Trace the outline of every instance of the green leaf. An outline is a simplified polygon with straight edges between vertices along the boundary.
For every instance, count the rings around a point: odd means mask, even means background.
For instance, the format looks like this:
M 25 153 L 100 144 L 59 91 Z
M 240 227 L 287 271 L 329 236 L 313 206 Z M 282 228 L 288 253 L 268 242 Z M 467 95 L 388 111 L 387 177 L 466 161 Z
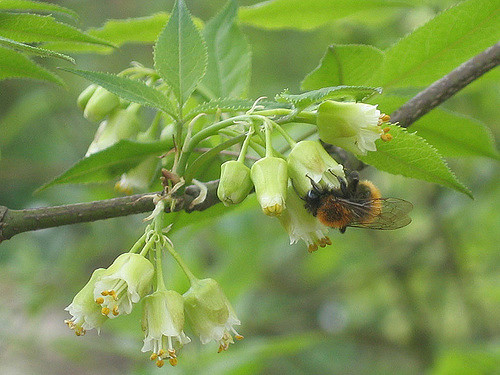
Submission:
M 78 75 L 89 80 L 122 98 L 135 103 L 159 109 L 173 116 L 174 111 L 168 99 L 161 92 L 141 81 L 102 72 L 87 71 L 68 68 L 61 68 L 61 69 Z
M 418 120 L 408 128 L 408 132 L 415 132 L 435 147 L 444 157 L 484 156 L 499 159 L 499 154 L 496 149 L 494 139 L 489 128 L 481 122 L 472 118 L 440 108 L 436 108 Z M 391 113 L 407 101 L 408 98 L 391 95 L 378 98 L 375 102 L 379 103 L 379 108 L 386 113 Z
M 54 4 L 43 2 L 24 0 L 0 0 L 0 10 L 30 10 L 46 12 L 52 12 L 65 14 L 70 16 L 75 19 L 79 19 L 77 13 L 70 9 Z
M 82 159 L 65 172 L 60 175 L 53 180 L 39 188 L 37 192 L 58 184 L 102 182 L 109 181 L 121 175 L 137 165 L 148 156 L 153 155 L 159 155 L 170 150 L 173 146 L 173 140 L 167 140 L 152 142 L 140 142 L 129 140 L 121 140 L 115 144 L 103 150 Z
M 392 8 L 407 7 L 412 6 L 408 2 L 385 0 L 343 0 L 339 1 L 325 0 L 276 0 L 262 2 L 252 6 L 245 7 L 241 7 L 238 14 L 241 22 L 250 25 L 266 29 L 278 29 L 282 28 L 308 30 L 316 28 L 328 23 L 353 15 L 365 14 L 368 18 L 371 12 L 382 9 Z
M 202 78 L 205 72 L 207 63 L 207 56 L 206 47 L 200 32 L 196 27 L 185 5 L 183 0 L 178 0 L 175 5 L 171 16 L 167 24 L 159 36 L 154 49 L 154 54 L 155 68 L 160 75 L 170 86 L 181 107 L 186 101 Z
M 49 50 L 42 48 L 35 47 L 19 42 L 10 39 L 4 38 L 0 36 L 0 45 L 8 47 L 15 50 L 44 57 L 51 57 L 60 58 L 72 62 L 74 65 L 75 60 L 69 56 L 62 54 Z
M 64 86 L 64 82 L 56 75 L 30 60 L 29 58 L 22 54 L 13 50 L 0 47 L 0 80 L 11 78 L 27 78 L 50 81 Z
M 292 103 L 296 108 L 303 109 L 317 102 L 329 99 L 352 99 L 357 101 L 361 101 L 375 94 L 379 94 L 382 92 L 380 88 L 361 86 L 338 86 L 334 87 L 327 87 L 316 90 L 310 91 L 300 94 L 290 94 L 286 91 L 275 96 L 275 100 L 279 102 L 287 102 Z
M 384 58 L 383 52 L 374 47 L 366 45 L 352 45 L 333 45 L 329 46 L 318 67 L 306 76 L 301 85 L 302 90 L 314 90 L 324 87 L 344 85 L 364 85 L 368 80 L 379 67 Z
M 110 43 L 86 34 L 74 27 L 57 21 L 51 16 L 43 16 L 35 14 L 26 14 L 0 13 L 0 33 L 3 37 L 26 43 L 52 41 L 62 41 L 97 44 L 105 45 L 113 47 Z
M 209 94 L 210 98 L 230 97 L 237 98 L 245 95 L 248 89 L 250 79 L 251 67 L 251 55 L 250 48 L 245 37 L 235 22 L 237 11 L 237 2 L 234 0 L 230 0 L 224 9 L 216 16 L 208 22 L 203 32 L 204 38 L 207 46 L 208 56 L 208 61 L 207 70 L 200 85 L 203 85 L 203 92 Z
M 200 113 L 204 113 L 208 114 L 215 113 L 219 111 L 224 112 L 230 112 L 247 111 L 251 109 L 255 104 L 255 100 L 243 99 L 224 98 L 210 101 L 197 106 L 190 111 L 186 116 L 187 119 L 194 117 Z M 257 105 L 263 107 L 263 109 L 288 108 L 290 105 L 269 101 L 259 101 Z
M 360 160 L 381 170 L 397 175 L 399 174 L 404 176 L 440 184 L 447 187 L 452 188 L 473 198 L 468 188 L 460 182 L 449 168 L 442 157 L 434 147 L 428 144 L 425 140 L 414 133 L 410 133 L 403 128 L 391 124 L 391 129 L 390 134 L 394 137 L 390 142 L 376 141 L 377 151 L 369 152 L 364 156 L 357 156 Z
M 500 2 L 489 0 L 467 0 L 443 12 L 427 23 L 402 39 L 386 51 L 384 63 L 381 68 L 370 81 L 371 84 L 381 85 L 385 88 L 390 87 L 424 86 L 438 79 L 465 61 L 497 42 L 500 38 Z

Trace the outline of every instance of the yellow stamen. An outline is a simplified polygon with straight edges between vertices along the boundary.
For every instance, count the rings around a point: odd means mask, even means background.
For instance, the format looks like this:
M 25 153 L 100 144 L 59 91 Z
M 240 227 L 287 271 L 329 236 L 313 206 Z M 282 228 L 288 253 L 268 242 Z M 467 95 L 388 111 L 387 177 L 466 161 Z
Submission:
M 113 308 L 112 312 L 114 316 L 118 316 L 119 314 L 119 310 L 117 305 L 116 304 Z
M 156 366 L 160 368 L 164 365 L 164 361 L 161 359 L 156 362 Z
M 98 304 L 102 304 L 104 303 L 104 299 L 103 297 L 99 297 L 94 301 Z
M 174 358 L 170 358 L 169 361 L 169 362 L 171 365 L 172 366 L 176 366 L 178 364 L 178 360 L 175 356 Z
M 106 307 L 103 307 L 101 310 L 101 312 L 102 314 L 107 316 L 110 312 L 110 309 Z
M 109 295 L 109 291 L 108 291 L 105 290 L 100 293 L 102 294 L 100 295 L 105 296 Z
M 164 349 L 160 349 L 158 352 L 158 356 L 161 357 L 163 357 L 166 353 L 166 352 Z
M 224 349 L 223 345 L 221 343 L 218 350 L 218 353 L 221 353 Z
M 155 361 L 158 357 L 159 356 L 155 353 L 152 353 L 150 357 L 151 362 L 152 361 Z
M 118 299 L 117 294 L 115 290 L 111 290 L 110 293 L 110 294 L 115 301 Z
M 390 131 L 390 127 L 385 127 L 383 130 L 384 133 L 388 133 Z
M 308 247 L 308 252 L 311 253 L 317 250 L 318 249 L 318 245 L 314 243 L 315 244 L 310 244 Z
M 382 135 L 381 136 L 380 138 L 385 142 L 388 142 L 392 140 L 393 138 L 391 134 L 387 133 Z
M 390 116 L 386 114 L 384 114 L 381 116 L 381 120 L 384 122 L 386 122 L 390 121 Z
M 168 353 L 170 357 L 174 357 L 175 359 L 176 355 L 175 349 L 168 349 Z
M 325 236 L 324 240 L 327 245 L 331 245 L 332 243 L 329 237 L 327 236 Z
M 238 334 L 236 335 L 235 336 L 236 340 L 240 340 L 239 341 L 244 339 L 244 336 L 243 336 L 239 334 Z

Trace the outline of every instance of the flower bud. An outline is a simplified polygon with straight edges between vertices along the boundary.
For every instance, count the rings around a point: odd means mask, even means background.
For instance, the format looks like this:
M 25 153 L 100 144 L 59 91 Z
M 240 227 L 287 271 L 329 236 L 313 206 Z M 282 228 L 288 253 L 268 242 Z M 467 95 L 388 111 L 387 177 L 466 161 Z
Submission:
M 96 84 L 92 84 L 82 91 L 77 100 L 77 104 L 79 108 L 83 111 L 84 111 L 87 104 L 90 99 L 98 87 Z
M 358 155 L 365 155 L 367 151 L 376 151 L 375 141 L 380 138 L 383 133 L 382 129 L 378 126 L 380 118 L 380 112 L 375 106 L 363 103 L 347 102 L 325 101 L 318 107 L 317 114 L 317 125 L 320 137 L 323 141 L 343 148 Z
M 97 304 L 101 305 L 101 313 L 112 319 L 120 314 L 129 314 L 132 309 L 132 304 L 137 302 L 148 293 L 151 288 L 152 280 L 154 273 L 154 268 L 150 261 L 141 255 L 133 253 L 125 253 L 118 256 L 111 266 L 107 268 L 103 277 L 96 282 L 94 290 L 94 299 Z
M 233 204 L 237 204 L 243 201 L 251 191 L 253 187 L 251 176 L 251 170 L 242 162 L 234 160 L 225 162 L 221 166 L 221 174 L 217 192 L 219 198 L 225 206 L 229 206 Z
M 233 343 L 233 333 L 237 339 L 244 338 L 236 332 L 233 326 L 241 324 L 236 315 L 231 305 L 216 281 L 212 279 L 205 279 L 195 281 L 187 292 L 183 295 L 184 299 L 184 305 L 186 314 L 191 323 L 192 328 L 200 338 L 203 345 L 213 340 L 219 343 L 219 351 L 227 349 L 230 343 Z
M 126 109 L 118 109 L 113 112 L 108 119 L 101 123 L 96 133 L 93 141 L 90 145 L 88 150 L 86 156 L 90 155 L 108 147 L 123 139 L 129 138 L 136 135 L 140 129 L 140 123 L 137 113 L 140 107 L 140 105 L 133 103 Z
M 275 157 L 264 157 L 253 164 L 251 171 L 251 177 L 254 185 L 257 198 L 262 209 L 265 214 L 271 216 L 279 216 L 285 208 L 286 191 L 288 178 L 287 171 L 287 162 L 281 158 Z
M 92 95 L 86 104 L 84 111 L 84 117 L 91 121 L 98 122 L 104 119 L 108 115 L 117 107 L 120 105 L 119 97 L 112 93 L 106 90 L 102 87 L 97 87 Z
M 288 165 L 288 174 L 298 194 L 303 197 L 312 187 L 312 181 L 326 189 L 330 189 L 339 187 L 339 182 L 337 177 L 344 177 L 343 167 L 332 158 L 318 141 L 301 141 L 292 149 L 287 159 Z

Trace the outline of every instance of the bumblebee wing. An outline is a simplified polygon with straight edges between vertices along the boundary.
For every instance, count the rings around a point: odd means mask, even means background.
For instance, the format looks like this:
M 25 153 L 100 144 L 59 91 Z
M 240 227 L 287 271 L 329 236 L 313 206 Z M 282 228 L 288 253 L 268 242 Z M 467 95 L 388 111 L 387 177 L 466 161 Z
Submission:
M 408 214 L 414 206 L 409 202 L 402 199 L 394 198 L 381 198 L 379 199 L 374 199 L 358 202 L 347 201 L 353 215 L 353 218 L 348 225 L 350 227 L 355 227 L 382 230 L 391 230 L 403 227 L 410 223 L 411 219 Z

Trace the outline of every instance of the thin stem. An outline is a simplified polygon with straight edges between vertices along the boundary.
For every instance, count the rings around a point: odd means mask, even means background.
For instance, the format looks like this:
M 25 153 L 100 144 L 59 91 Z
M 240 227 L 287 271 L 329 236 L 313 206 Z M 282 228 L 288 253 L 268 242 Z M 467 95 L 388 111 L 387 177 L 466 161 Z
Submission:
M 158 291 L 162 291 L 166 290 L 166 288 L 163 275 L 162 266 L 162 248 L 163 247 L 158 244 L 155 248 L 156 256 L 156 280 L 157 284 L 156 289 Z
M 273 155 L 272 139 L 271 136 L 272 132 L 271 128 L 272 126 L 269 122 L 265 122 L 265 131 L 266 151 L 266 157 L 272 157 Z
M 144 245 L 147 234 L 145 232 L 136 242 L 132 247 L 129 252 L 131 253 L 135 253 L 139 251 Z M 146 232 L 148 230 L 149 226 L 146 228 Z
M 153 240 L 149 240 L 151 241 L 146 242 L 146 244 L 143 248 L 139 254 L 145 257 L 148 253 L 151 248 L 152 248 L 155 243 L 155 241 Z
M 295 147 L 295 146 L 297 143 L 281 126 L 275 122 L 271 120 L 268 121 L 271 122 L 275 129 L 279 130 L 278 131 L 283 137 L 286 140 L 290 147 L 291 148 Z
M 199 280 L 194 276 L 194 275 L 189 269 L 178 253 L 174 250 L 170 243 L 167 242 L 165 245 L 166 248 L 176 261 L 188 278 L 191 284 L 192 284 Z
M 248 133 L 242 145 L 240 153 L 237 160 L 238 162 L 242 162 L 243 163 L 246 157 L 247 152 L 251 137 L 253 136 L 254 131 L 252 127 L 250 127 L 248 131 Z

